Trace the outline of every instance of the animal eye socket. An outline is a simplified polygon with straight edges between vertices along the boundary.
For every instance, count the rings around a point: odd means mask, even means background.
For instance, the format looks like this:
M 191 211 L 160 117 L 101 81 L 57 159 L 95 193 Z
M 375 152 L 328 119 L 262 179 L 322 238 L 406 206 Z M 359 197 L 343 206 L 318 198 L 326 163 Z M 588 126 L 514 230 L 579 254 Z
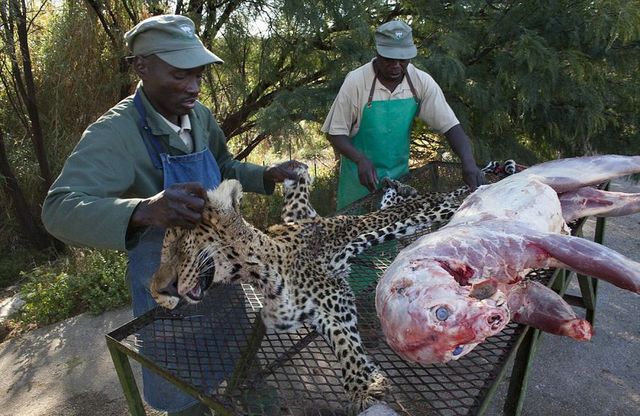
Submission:
M 452 355 L 456 356 L 462 353 L 463 351 L 463 347 L 464 346 L 460 345 L 453 350 Z
M 441 307 L 443 306 L 439 307 L 438 307 L 435 312 L 436 318 L 441 321 L 445 321 L 449 316 L 450 314 L 449 310 L 445 307 Z

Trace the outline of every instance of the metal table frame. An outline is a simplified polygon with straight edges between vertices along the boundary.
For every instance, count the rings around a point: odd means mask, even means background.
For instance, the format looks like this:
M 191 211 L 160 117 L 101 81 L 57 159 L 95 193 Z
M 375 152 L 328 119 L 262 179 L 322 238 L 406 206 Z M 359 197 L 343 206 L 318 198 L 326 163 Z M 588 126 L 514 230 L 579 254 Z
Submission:
M 162 376 L 182 390 L 216 411 L 216 415 L 232 415 L 237 414 L 230 410 L 227 402 L 212 394 L 205 394 L 200 390 L 133 349 L 122 341 L 144 327 L 152 320 L 169 312 L 156 308 L 120 327 L 106 335 L 107 345 L 132 416 L 146 415 L 141 397 L 130 363 L 132 359 Z M 484 381 L 487 387 L 480 390 L 484 393 L 470 407 L 469 414 L 481 415 L 485 413 L 491 402 L 499 385 L 510 370 L 510 379 L 504 407 L 504 415 L 521 415 L 529 375 L 541 334 L 539 330 L 519 325 L 515 334 L 519 333 L 502 358 L 500 364 Z M 587 320 L 594 324 L 598 283 L 597 279 L 556 268 L 547 284 L 563 296 L 571 304 L 585 309 Z M 223 390 L 229 392 L 238 389 L 254 364 L 256 355 L 267 333 L 257 313 L 253 324 L 253 328 L 234 370 L 231 376 L 227 378 L 226 385 Z M 301 352 L 317 338 L 317 333 L 312 332 L 303 336 L 292 344 L 291 348 L 275 361 L 284 361 Z M 605 228 L 605 218 L 597 218 L 594 241 L 602 244 Z M 577 278 L 581 294 L 579 296 L 564 294 L 573 277 Z M 586 219 L 582 219 L 573 226 L 573 235 L 582 235 L 582 227 Z M 266 363 L 266 369 L 277 366 L 278 362 Z

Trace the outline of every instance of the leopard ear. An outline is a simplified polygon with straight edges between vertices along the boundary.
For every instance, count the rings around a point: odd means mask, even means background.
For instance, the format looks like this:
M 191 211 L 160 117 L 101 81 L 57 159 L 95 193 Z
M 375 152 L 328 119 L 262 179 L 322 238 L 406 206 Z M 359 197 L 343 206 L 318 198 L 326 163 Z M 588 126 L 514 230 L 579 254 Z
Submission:
M 242 198 L 243 193 L 242 191 L 242 187 L 239 181 L 235 181 L 230 191 L 229 195 L 231 202 L 233 208 L 235 212 L 240 213 L 240 206 Z
M 235 212 L 239 212 L 242 195 L 242 187 L 239 181 L 233 179 L 229 179 L 221 182 L 219 186 L 214 190 L 208 192 L 209 204 L 216 209 L 228 210 L 232 208 Z

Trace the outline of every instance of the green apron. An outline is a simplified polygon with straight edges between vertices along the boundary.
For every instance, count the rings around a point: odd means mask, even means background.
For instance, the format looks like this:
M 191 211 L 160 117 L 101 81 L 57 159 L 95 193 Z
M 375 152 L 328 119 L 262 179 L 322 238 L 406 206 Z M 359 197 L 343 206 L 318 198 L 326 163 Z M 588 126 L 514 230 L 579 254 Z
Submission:
M 359 131 L 352 139 L 352 144 L 368 158 L 375 166 L 378 180 L 384 177 L 398 178 L 409 172 L 408 166 L 410 142 L 410 134 L 414 117 L 418 111 L 419 105 L 415 90 L 407 73 L 405 74 L 413 94 L 413 98 L 378 101 L 372 101 L 377 75 L 374 78 L 367 104 L 363 110 Z M 369 193 L 368 189 L 360 184 L 357 164 L 342 155 L 341 160 L 337 198 L 337 211 L 365 196 Z

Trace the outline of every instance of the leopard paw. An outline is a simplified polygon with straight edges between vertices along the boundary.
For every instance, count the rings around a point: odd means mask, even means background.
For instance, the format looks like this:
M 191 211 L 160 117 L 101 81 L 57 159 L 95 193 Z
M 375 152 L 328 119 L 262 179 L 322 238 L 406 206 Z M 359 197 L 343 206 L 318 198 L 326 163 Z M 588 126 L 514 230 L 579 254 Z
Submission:
M 362 384 L 354 386 L 354 390 L 349 390 L 348 386 L 346 391 L 351 391 L 350 398 L 352 403 L 352 407 L 357 414 L 371 406 L 381 401 L 388 390 L 389 386 L 389 383 L 387 379 L 378 369 L 375 369 L 368 373 L 365 380 Z

